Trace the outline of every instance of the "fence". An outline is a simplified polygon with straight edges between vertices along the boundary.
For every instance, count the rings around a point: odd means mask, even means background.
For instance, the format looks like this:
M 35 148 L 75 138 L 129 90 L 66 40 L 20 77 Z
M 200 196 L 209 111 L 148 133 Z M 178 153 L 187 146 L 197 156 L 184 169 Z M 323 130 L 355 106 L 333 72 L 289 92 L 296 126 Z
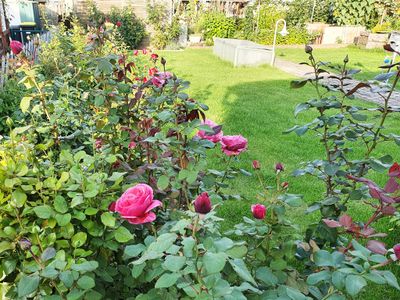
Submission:
M 40 46 L 41 43 L 46 43 L 50 42 L 51 38 L 51 32 L 44 32 L 46 33 L 39 34 L 35 36 L 30 36 L 32 37 L 29 41 L 24 44 L 24 53 L 29 57 L 33 59 L 37 57 L 38 52 L 40 51 L 40 47 L 36 46 L 38 41 Z M 7 52 L 4 56 L 1 56 L 0 75 L 0 88 L 2 88 L 8 79 L 9 70 L 10 66 L 10 60 L 14 59 L 15 55 L 11 52 Z

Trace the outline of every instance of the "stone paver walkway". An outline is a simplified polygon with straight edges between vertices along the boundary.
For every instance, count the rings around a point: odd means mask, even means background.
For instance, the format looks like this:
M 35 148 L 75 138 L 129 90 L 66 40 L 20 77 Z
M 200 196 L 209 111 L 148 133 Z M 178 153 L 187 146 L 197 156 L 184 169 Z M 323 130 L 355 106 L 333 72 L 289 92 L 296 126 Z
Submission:
M 314 73 L 313 68 L 307 65 L 303 65 L 288 61 L 276 58 L 275 63 L 275 67 L 283 71 L 293 75 L 297 77 L 306 78 L 312 77 Z M 383 104 L 383 98 L 376 93 L 371 92 L 371 88 L 366 87 L 358 89 L 354 96 L 360 99 L 367 101 L 376 103 Z M 389 102 L 389 106 L 400 106 L 400 92 L 396 91 L 392 95 Z M 321 84 L 328 86 L 334 84 L 338 84 L 338 80 L 326 78 L 331 74 L 325 74 Z M 361 81 L 355 80 L 346 80 L 345 83 L 349 83 L 345 88 L 346 91 L 349 91 L 355 87 Z M 372 88 L 377 88 L 377 86 L 373 84 Z

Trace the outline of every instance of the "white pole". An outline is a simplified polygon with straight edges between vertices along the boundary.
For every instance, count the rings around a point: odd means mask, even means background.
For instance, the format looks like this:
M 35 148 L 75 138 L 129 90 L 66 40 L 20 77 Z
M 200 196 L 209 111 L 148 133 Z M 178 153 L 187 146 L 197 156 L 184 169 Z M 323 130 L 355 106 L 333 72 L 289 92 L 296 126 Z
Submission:
M 278 27 L 279 22 L 283 22 L 286 29 L 286 21 L 283 19 L 278 19 L 275 25 L 274 37 L 272 49 L 272 53 L 270 65 L 272 66 L 274 65 L 275 57 L 275 52 L 276 42 Z
M 310 23 L 313 23 L 313 21 L 315 10 L 316 4 L 316 0 L 314 0 L 312 10 L 311 18 Z

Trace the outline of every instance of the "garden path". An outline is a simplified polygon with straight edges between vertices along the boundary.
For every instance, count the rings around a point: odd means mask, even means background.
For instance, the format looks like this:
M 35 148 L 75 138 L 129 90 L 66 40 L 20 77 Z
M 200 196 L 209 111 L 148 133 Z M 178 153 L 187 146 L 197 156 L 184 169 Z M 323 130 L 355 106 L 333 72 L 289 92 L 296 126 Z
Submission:
M 291 74 L 295 76 L 300 77 L 306 78 L 311 77 L 314 72 L 312 67 L 307 65 L 303 65 L 285 60 L 276 58 L 275 63 L 275 67 L 283 71 Z M 367 101 L 376 103 L 383 104 L 383 98 L 376 93 L 371 92 L 371 88 L 359 88 L 354 95 L 358 98 Z M 388 104 L 392 106 L 400 106 L 400 91 L 394 91 Z M 350 84 L 345 87 L 345 91 L 349 91 L 354 87 L 362 81 L 352 79 L 345 82 Z M 323 81 L 322 79 L 324 85 L 337 84 L 337 80 L 327 78 L 329 75 L 325 75 Z M 378 85 L 372 85 L 372 88 L 376 88 Z

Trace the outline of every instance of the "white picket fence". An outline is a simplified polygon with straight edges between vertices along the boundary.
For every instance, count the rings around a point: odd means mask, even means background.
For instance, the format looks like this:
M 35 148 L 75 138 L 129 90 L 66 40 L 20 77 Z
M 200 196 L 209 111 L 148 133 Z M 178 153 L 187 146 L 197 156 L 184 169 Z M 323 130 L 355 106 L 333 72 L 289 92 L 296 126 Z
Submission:
M 43 43 L 48 43 L 51 39 L 51 35 L 50 31 L 49 31 L 42 34 L 32 35 L 29 41 L 24 44 L 24 52 L 29 58 L 36 59 L 40 50 L 40 45 Z M 0 75 L 0 88 L 2 88 L 9 77 L 10 60 L 14 59 L 15 55 L 11 52 L 7 52 L 4 56 L 1 56 Z

